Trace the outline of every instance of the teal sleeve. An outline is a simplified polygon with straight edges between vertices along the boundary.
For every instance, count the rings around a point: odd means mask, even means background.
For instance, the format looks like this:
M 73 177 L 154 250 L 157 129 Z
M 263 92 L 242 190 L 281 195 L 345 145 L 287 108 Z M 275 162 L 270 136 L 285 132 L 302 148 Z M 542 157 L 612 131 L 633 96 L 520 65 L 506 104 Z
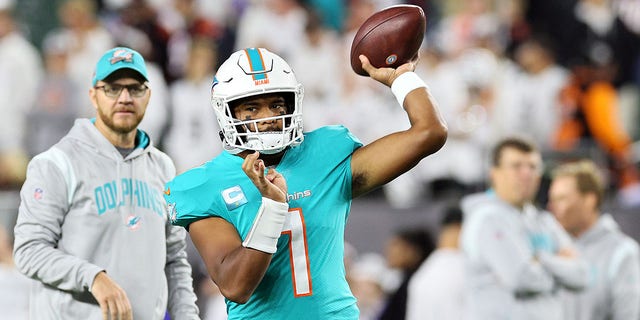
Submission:
M 201 170 L 206 170 L 203 168 L 195 168 L 184 173 L 178 176 L 166 184 L 164 196 L 167 203 L 169 218 L 172 224 L 187 228 L 191 223 L 204 218 L 215 216 L 220 216 L 226 218 L 215 212 L 212 196 L 206 192 L 210 189 L 210 182 Z

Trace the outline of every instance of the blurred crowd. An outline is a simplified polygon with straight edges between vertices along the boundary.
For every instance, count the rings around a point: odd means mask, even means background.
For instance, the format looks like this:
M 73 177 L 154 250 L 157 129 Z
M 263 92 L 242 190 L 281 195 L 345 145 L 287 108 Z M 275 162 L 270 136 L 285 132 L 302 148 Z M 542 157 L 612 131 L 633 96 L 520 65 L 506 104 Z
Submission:
M 21 186 L 29 159 L 48 148 L 66 133 L 76 118 L 92 115 L 87 93 L 95 61 L 107 50 L 116 45 L 128 46 L 143 54 L 147 62 L 152 97 L 141 128 L 149 133 L 155 144 L 172 157 L 179 173 L 210 159 L 222 149 L 217 124 L 210 106 L 210 88 L 216 67 L 232 52 L 242 47 L 266 47 L 284 57 L 295 70 L 304 86 L 304 117 L 306 131 L 328 124 L 343 124 L 365 143 L 381 135 L 409 126 L 390 91 L 353 73 L 349 64 L 350 44 L 357 29 L 372 13 L 391 5 L 404 3 L 422 6 L 427 16 L 427 30 L 416 71 L 430 87 L 449 126 L 449 138 L 443 149 L 383 189 L 386 200 L 396 208 L 410 208 L 425 197 L 440 197 L 444 191 L 462 195 L 487 188 L 488 153 L 492 145 L 505 136 L 518 135 L 534 141 L 541 150 L 546 167 L 572 159 L 589 158 L 607 170 L 606 180 L 611 200 L 621 207 L 640 207 L 640 143 L 640 93 L 640 2 L 632 0 L 406 0 L 57 0 L 54 27 L 36 41 L 34 22 L 21 21 L 18 0 L 0 0 L 0 101 L 4 102 L 0 119 L 0 219 L 10 240 Z M 197 290 L 201 295 L 202 308 L 213 319 L 225 312 L 214 284 L 205 277 L 195 276 Z M 0 257 L 1 273 L 11 260 Z M 407 280 L 401 276 L 395 281 L 406 290 Z

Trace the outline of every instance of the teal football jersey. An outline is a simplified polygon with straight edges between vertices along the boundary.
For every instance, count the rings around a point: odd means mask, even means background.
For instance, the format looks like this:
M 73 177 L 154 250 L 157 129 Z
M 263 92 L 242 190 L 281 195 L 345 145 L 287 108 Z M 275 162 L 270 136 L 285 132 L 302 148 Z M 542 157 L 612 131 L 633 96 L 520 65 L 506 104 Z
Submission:
M 277 245 L 277 250 L 263 279 L 247 303 L 242 305 L 227 300 L 228 319 L 358 319 L 359 313 L 356 303 L 345 278 L 344 261 L 344 233 L 352 197 L 351 154 L 363 144 L 342 126 L 327 126 L 305 134 L 304 142 L 288 150 L 276 168 L 287 180 L 289 213 Z M 242 158 L 224 152 L 217 157 L 201 166 L 186 172 L 168 183 L 165 197 L 170 208 L 172 223 L 188 228 L 189 224 L 200 219 L 214 216 L 223 218 L 234 226 L 243 240 L 251 228 L 261 201 L 261 194 L 241 169 Z

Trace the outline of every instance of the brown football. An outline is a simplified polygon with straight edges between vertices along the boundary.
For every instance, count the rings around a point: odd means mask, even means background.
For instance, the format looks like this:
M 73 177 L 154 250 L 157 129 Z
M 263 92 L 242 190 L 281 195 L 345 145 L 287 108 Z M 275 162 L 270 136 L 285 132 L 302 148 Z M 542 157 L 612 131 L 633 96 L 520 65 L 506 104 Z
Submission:
M 385 67 L 395 68 L 413 59 L 416 55 L 423 40 L 426 28 L 426 18 L 424 12 L 420 7 L 413 5 L 396 5 L 380 10 L 369 17 L 360 27 L 354 37 L 351 47 L 350 55 L 351 67 L 358 75 L 368 76 L 367 72 L 362 69 L 359 55 L 363 54 L 368 57 L 372 65 L 378 68 Z

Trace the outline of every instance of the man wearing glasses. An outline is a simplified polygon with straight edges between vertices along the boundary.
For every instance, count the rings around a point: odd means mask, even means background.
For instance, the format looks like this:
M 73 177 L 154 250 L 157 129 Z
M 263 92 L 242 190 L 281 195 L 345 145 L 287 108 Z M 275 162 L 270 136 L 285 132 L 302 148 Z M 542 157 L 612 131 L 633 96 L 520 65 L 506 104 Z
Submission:
M 70 132 L 51 148 L 33 158 L 28 167 L 26 180 L 22 188 L 18 220 L 15 229 L 14 255 L 16 264 L 23 273 L 36 280 L 31 291 L 30 317 L 34 319 L 164 319 L 167 310 L 172 319 L 199 319 L 192 285 L 191 268 L 186 259 L 184 229 L 170 225 L 165 214 L 165 203 L 162 196 L 163 185 L 175 175 L 175 168 L 169 157 L 154 147 L 147 134 L 137 128 L 143 118 L 151 93 L 148 83 L 145 62 L 140 54 L 128 48 L 114 48 L 105 53 L 97 64 L 89 96 L 96 111 L 95 119 L 78 119 Z
M 558 296 L 559 288 L 579 291 L 584 288 L 588 279 L 586 262 L 578 258 L 572 246 L 570 238 L 550 213 L 539 210 L 532 203 L 539 186 L 542 170 L 541 155 L 533 145 L 523 139 L 507 138 L 498 143 L 492 153 L 490 177 L 492 187 L 489 191 L 465 197 L 461 204 L 464 214 L 464 221 L 460 239 L 465 258 L 468 286 L 468 319 L 559 319 L 565 319 L 562 313 L 563 307 Z

